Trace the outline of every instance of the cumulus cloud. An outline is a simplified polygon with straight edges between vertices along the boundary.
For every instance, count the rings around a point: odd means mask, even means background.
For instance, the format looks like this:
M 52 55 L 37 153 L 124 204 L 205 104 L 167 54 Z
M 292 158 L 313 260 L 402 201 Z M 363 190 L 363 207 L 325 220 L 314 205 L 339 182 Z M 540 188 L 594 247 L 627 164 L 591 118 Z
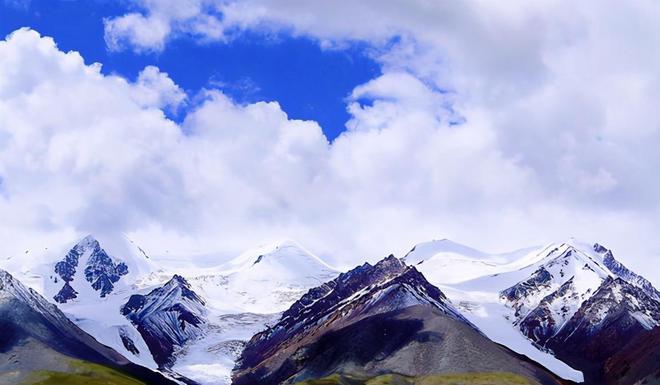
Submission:
M 133 87 L 133 96 L 138 103 L 144 107 L 155 107 L 161 109 L 169 109 L 175 112 L 187 97 L 184 91 L 169 78 L 168 74 L 160 72 L 158 68 L 154 66 L 147 66 L 139 73 L 138 78 Z
M 393 251 L 400 253 L 418 241 L 444 236 L 494 251 L 557 240 L 571 236 L 602 241 L 620 251 L 622 259 L 638 269 L 653 263 L 660 247 L 653 230 L 658 224 L 660 184 L 655 177 L 660 160 L 654 145 L 659 139 L 660 118 L 653 103 L 657 99 L 660 58 L 654 54 L 659 38 L 655 25 L 660 8 L 652 2 L 617 3 L 522 2 L 507 8 L 491 2 L 273 1 L 266 0 L 161 2 L 137 1 L 137 11 L 106 22 L 106 40 L 112 49 L 163 50 L 170 40 L 185 36 L 222 42 L 245 30 L 303 35 L 335 48 L 355 40 L 368 43 L 384 74 L 356 88 L 347 98 L 348 130 L 330 144 L 316 122 L 291 120 L 277 103 L 238 104 L 217 90 L 206 90 L 180 126 L 168 120 L 161 111 L 186 101 L 172 80 L 154 68 L 145 69 L 142 82 L 101 75 L 97 66 L 85 66 L 78 54 L 59 52 L 52 41 L 25 30 L 17 33 L 0 46 L 0 177 L 6 229 L 62 229 L 116 228 L 136 234 L 152 249 L 190 245 L 243 248 L 270 237 L 290 236 L 338 262 L 349 264 Z

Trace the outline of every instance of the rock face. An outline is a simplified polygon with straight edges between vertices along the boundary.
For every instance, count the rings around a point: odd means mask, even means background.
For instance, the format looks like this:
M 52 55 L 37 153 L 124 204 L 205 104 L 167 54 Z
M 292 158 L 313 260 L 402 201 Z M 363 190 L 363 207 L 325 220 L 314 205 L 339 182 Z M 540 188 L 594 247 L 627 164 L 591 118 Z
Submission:
M 101 249 L 97 242 L 88 260 L 84 271 L 86 280 L 91 283 L 92 287 L 96 290 L 100 292 L 100 296 L 104 297 L 112 291 L 114 287 L 113 284 L 117 282 L 120 278 L 128 273 L 128 268 L 125 263 L 115 263 L 107 254 L 103 249 Z
M 352 374 L 362 376 L 393 372 L 409 375 L 421 375 L 451 371 L 509 371 L 521 374 L 545 384 L 559 383 L 550 373 L 521 359 L 511 352 L 489 340 L 455 310 L 441 291 L 429 283 L 417 270 L 391 256 L 374 265 L 365 264 L 311 290 L 284 312 L 278 323 L 253 337 L 244 350 L 234 372 L 234 385 L 291 383 L 312 378 L 320 378 L 335 373 Z
M 509 302 L 515 310 L 515 316 L 520 317 L 528 312 L 533 303 L 532 299 L 539 294 L 551 287 L 552 279 L 552 274 L 542 266 L 537 270 L 527 279 L 501 292 L 501 296 Z
M 637 337 L 644 334 L 658 325 L 660 318 L 660 303 L 650 296 L 642 289 L 627 282 L 620 278 L 608 278 L 594 294 L 591 298 L 584 302 L 580 308 L 559 332 L 551 338 L 545 341 L 544 345 L 554 351 L 558 357 L 568 363 L 582 368 L 590 382 L 595 383 L 605 380 L 603 369 L 604 364 Z
M 79 269 L 83 269 L 84 278 L 99 295 L 102 298 L 112 292 L 115 284 L 125 275 L 129 273 L 128 266 L 122 262 L 115 262 L 100 245 L 98 241 L 91 236 L 87 236 L 72 248 L 67 254 L 62 261 L 56 262 L 54 270 L 56 277 L 54 278 L 56 284 L 58 276 L 63 282 L 63 286 L 53 298 L 59 303 L 65 303 L 78 297 L 78 292 L 70 285 L 74 280 Z M 84 266 L 79 266 L 82 261 Z
M 652 385 L 660 383 L 660 328 L 657 327 L 649 331 L 645 331 L 641 333 L 636 337 L 628 342 L 625 347 L 617 352 L 605 362 L 605 383 L 609 385 L 626 385 L 641 384 Z
M 190 285 L 183 277 L 176 275 L 162 287 L 153 290 L 146 295 L 133 294 L 121 309 L 121 313 L 128 318 L 141 334 L 153 356 L 156 363 L 162 368 L 169 368 L 175 361 L 175 353 L 189 341 L 199 337 L 205 332 L 206 316 L 207 312 L 204 300 L 191 290 Z
M 47 370 L 66 373 L 69 369 L 68 364 L 72 359 L 98 364 L 119 370 L 147 383 L 170 384 L 174 383 L 161 375 L 132 363 L 112 349 L 99 343 L 95 339 L 72 323 L 55 305 L 51 304 L 33 290 L 27 288 L 9 274 L 0 269 L 0 345 L 0 383 L 21 383 L 27 373 L 37 370 Z
M 660 301 L 660 292 L 647 280 L 643 277 L 631 271 L 621 263 L 615 259 L 612 251 L 597 243 L 594 246 L 594 251 L 602 255 L 604 264 L 612 273 L 628 282 L 641 288 L 650 296 Z

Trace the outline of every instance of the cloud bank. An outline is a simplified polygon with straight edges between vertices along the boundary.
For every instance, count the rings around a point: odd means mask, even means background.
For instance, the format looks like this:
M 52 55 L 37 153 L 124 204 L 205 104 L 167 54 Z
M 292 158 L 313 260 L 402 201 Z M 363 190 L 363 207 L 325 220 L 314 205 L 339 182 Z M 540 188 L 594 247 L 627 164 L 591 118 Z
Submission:
M 660 57 L 655 54 L 660 35 L 655 24 L 660 8 L 652 2 L 598 4 L 524 3 L 505 9 L 489 2 L 434 3 L 422 2 L 372 2 L 258 1 L 226 2 L 200 1 L 137 1 L 137 11 L 106 21 L 106 41 L 112 50 L 163 51 L 171 39 L 186 38 L 224 42 L 246 30 L 311 37 L 332 50 L 355 41 L 367 42 L 383 67 L 383 75 L 357 87 L 346 98 L 350 115 L 346 131 L 330 144 L 317 123 L 290 119 L 277 103 L 239 104 L 213 88 L 187 97 L 171 78 L 154 67 L 146 67 L 136 82 L 100 74 L 99 65 L 85 65 L 79 54 L 61 52 L 51 40 L 28 30 L 17 31 L 0 44 L 0 205 L 3 245 L 29 241 L 23 233 L 46 238 L 95 231 L 127 231 L 156 253 L 166 249 L 241 249 L 272 238 L 291 237 L 342 265 L 409 249 L 415 242 L 442 236 L 494 251 L 559 240 L 571 236 L 604 242 L 634 269 L 654 266 L 660 246 L 654 231 L 659 225 L 658 151 L 660 119 L 657 109 Z M 162 109 L 175 109 L 183 103 L 192 105 L 180 126 L 167 119 Z

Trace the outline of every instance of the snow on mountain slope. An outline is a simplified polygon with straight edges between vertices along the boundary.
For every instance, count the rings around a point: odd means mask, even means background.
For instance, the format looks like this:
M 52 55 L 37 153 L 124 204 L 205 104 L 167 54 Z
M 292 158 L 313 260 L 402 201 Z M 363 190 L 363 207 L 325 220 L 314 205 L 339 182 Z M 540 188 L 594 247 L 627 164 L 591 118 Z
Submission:
M 417 376 L 450 372 L 498 371 L 518 373 L 543 384 L 556 384 L 554 377 L 512 354 L 509 350 L 495 344 L 482 334 L 454 308 L 442 291 L 430 284 L 416 268 L 405 264 L 392 255 L 373 265 L 366 263 L 340 275 L 335 279 L 312 289 L 283 313 L 278 323 L 253 336 L 243 351 L 233 374 L 233 384 L 244 385 L 294 383 L 339 373 L 358 377 L 386 373 L 398 373 L 409 376 Z
M 557 332 L 570 317 L 578 310 L 579 306 L 595 292 L 605 279 L 613 274 L 596 257 L 590 253 L 583 251 L 568 243 L 564 243 L 550 249 L 543 261 L 522 270 L 527 271 L 532 267 L 540 266 L 527 278 L 502 291 L 501 296 L 507 306 L 514 309 L 515 324 L 520 324 L 523 333 L 536 342 Z M 539 317 L 543 317 L 546 322 L 536 330 L 530 330 L 530 326 L 534 324 Z
M 14 270 L 29 280 L 30 284 L 52 301 L 57 302 L 70 319 L 102 343 L 112 347 L 134 362 L 151 368 L 164 367 L 165 371 L 186 375 L 204 384 L 229 384 L 229 376 L 235 360 L 247 339 L 266 326 L 276 313 L 283 311 L 310 288 L 332 279 L 337 275 L 337 271 L 293 241 L 286 241 L 265 245 L 242 254 L 229 262 L 210 268 L 187 267 L 183 264 L 170 269 L 156 257 L 152 260 L 144 251 L 124 236 L 95 236 L 87 236 L 74 244 L 40 250 L 40 255 L 32 260 L 17 258 L 3 263 L 11 262 Z M 169 292 L 167 283 L 177 273 L 190 284 L 190 290 L 203 299 L 205 305 L 188 307 L 180 295 L 171 306 L 165 306 L 157 293 Z M 138 297 L 144 299 L 142 306 L 125 307 L 127 317 L 121 314 L 122 307 L 128 303 L 135 306 Z M 197 317 L 203 322 L 185 322 Z M 155 312 L 146 311 L 145 307 L 155 307 Z
M 446 284 L 456 283 L 490 274 L 495 274 L 506 269 L 507 264 L 518 262 L 521 256 L 529 253 L 529 249 L 521 250 L 510 253 L 497 255 L 491 255 L 472 248 L 449 240 L 443 239 L 418 244 L 402 258 L 408 264 L 416 266 L 421 270 L 433 276 L 439 282 Z
M 269 314 L 283 311 L 310 288 L 332 279 L 339 273 L 333 268 L 292 240 L 263 246 L 246 252 L 227 263 L 212 269 L 206 269 L 187 276 L 194 290 L 209 300 L 213 307 L 225 313 L 245 313 Z
M 74 244 L 58 245 L 40 250 L 28 250 L 29 257 L 14 258 L 6 262 L 12 272 L 49 300 L 56 303 L 65 314 L 81 328 L 105 345 L 111 347 L 135 363 L 151 368 L 157 367 L 146 344 L 137 330 L 119 311 L 130 295 L 142 288 L 141 279 L 158 271 L 146 253 L 125 236 L 121 234 L 117 236 L 86 236 Z
M 546 296 L 560 288 L 564 282 L 569 280 L 572 276 L 569 271 L 580 271 L 581 265 L 577 262 L 566 265 L 561 256 L 571 255 L 568 244 L 526 250 L 490 257 L 483 253 L 476 258 L 469 256 L 453 256 L 449 258 L 441 254 L 432 257 L 416 266 L 432 283 L 440 287 L 463 312 L 469 320 L 479 327 L 489 338 L 533 359 L 545 366 L 561 377 L 576 381 L 583 381 L 582 374 L 557 359 L 550 353 L 541 351 L 512 324 L 521 320 L 533 308 L 537 307 Z M 443 282 L 449 273 L 437 273 L 443 269 L 452 271 L 451 280 Z M 595 283 L 590 274 L 585 272 L 586 282 Z M 549 271 L 556 272 L 560 279 L 556 282 Z M 455 269 L 452 261 L 461 261 Z M 550 266 L 542 267 L 547 261 Z M 579 303 L 573 307 L 576 312 Z
M 602 256 L 603 264 L 612 272 L 619 277 L 632 284 L 641 288 L 650 296 L 660 301 L 660 291 L 654 288 L 652 284 L 643 277 L 633 272 L 614 258 L 612 251 L 597 243 L 593 247 L 594 252 L 599 254 Z
M 630 345 L 630 341 L 639 341 L 639 337 L 647 335 L 649 331 L 660 325 L 660 302 L 646 293 L 643 289 L 620 278 L 608 277 L 593 295 L 581 305 L 579 309 L 558 332 L 542 343 L 544 347 L 552 350 L 558 358 L 583 370 L 586 380 L 591 384 L 602 384 L 606 379 L 606 373 L 613 368 L 607 366 L 607 362 L 626 347 L 636 348 Z
M 540 350 L 515 327 L 510 320 L 510 309 L 504 306 L 497 291 L 469 291 L 448 285 L 437 285 L 457 307 L 463 315 L 490 339 L 505 346 L 518 353 L 522 354 L 539 363 L 562 378 L 578 382 L 583 382 L 583 374 L 563 362 L 547 351 Z
M 154 359 L 160 368 L 170 368 L 176 359 L 175 353 L 188 343 L 202 336 L 205 332 L 207 310 L 205 306 L 205 301 L 192 291 L 189 284 L 183 277 L 176 275 L 164 285 L 151 291 L 147 295 L 137 294 L 131 295 L 128 301 L 121 307 L 121 314 L 127 317 L 135 325 L 147 344 Z
M 100 343 L 73 323 L 57 306 L 49 302 L 34 290 L 28 288 L 8 273 L 0 269 L 0 331 L 0 383 L 23 383 L 33 371 L 46 371 L 69 373 L 71 369 L 69 362 L 74 359 L 103 365 L 120 370 L 125 373 L 134 375 L 148 383 L 170 384 L 172 382 L 157 374 L 140 366 L 133 364 L 115 350 Z
M 194 380 L 202 384 L 227 385 L 231 384 L 231 373 L 239 356 L 248 340 L 255 334 L 275 323 L 279 317 L 279 313 L 271 314 L 237 313 L 239 314 L 212 314 L 208 316 L 207 333 L 193 344 L 186 345 L 177 354 L 176 362 L 171 369 L 175 372 Z
M 186 344 L 177 354 L 172 370 L 203 384 L 231 384 L 231 371 L 243 347 L 253 334 L 265 328 L 308 290 L 336 277 L 340 273 L 295 242 L 289 240 L 262 246 L 248 251 L 218 267 L 183 271 L 192 289 L 207 301 L 206 306 L 208 310 L 206 328 L 202 338 L 197 339 L 194 343 Z
M 583 307 L 606 283 L 618 278 L 642 290 L 651 298 L 655 298 L 657 291 L 647 280 L 629 270 L 614 258 L 611 252 L 599 244 L 592 245 L 572 239 L 564 243 L 552 244 L 523 253 L 489 256 L 484 254 L 450 255 L 438 253 L 420 259 L 417 267 L 433 283 L 437 285 L 456 303 L 466 316 L 491 338 L 541 363 L 566 379 L 580 380 L 580 374 L 553 356 L 553 351 L 547 347 L 556 335 L 572 333 L 569 329 L 580 323 L 579 316 L 587 312 Z M 638 307 L 631 305 L 625 308 L 633 319 L 639 318 L 640 325 L 646 324 L 657 325 L 660 321 L 649 314 L 633 310 Z M 604 318 L 621 311 L 611 302 L 606 302 L 600 306 Z M 636 299 L 628 296 L 629 301 L 645 301 L 638 295 Z M 652 302 L 639 308 L 655 308 Z M 442 269 L 451 270 L 443 273 Z

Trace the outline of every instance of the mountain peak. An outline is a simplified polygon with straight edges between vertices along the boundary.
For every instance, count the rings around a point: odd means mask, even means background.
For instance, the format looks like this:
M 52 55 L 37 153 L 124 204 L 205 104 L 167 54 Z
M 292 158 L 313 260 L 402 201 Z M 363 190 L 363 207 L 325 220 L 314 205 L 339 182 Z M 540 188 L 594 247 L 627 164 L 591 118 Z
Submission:
M 11 274 L 4 270 L 0 269 L 0 293 L 5 292 L 9 293 L 15 296 L 17 289 L 23 291 L 28 289 L 23 287 Z
M 178 274 L 174 274 L 172 278 L 170 279 L 168 283 L 171 283 L 179 285 L 189 286 L 189 284 L 186 279 L 182 276 Z
M 88 234 L 79 241 L 76 245 L 77 246 L 83 248 L 95 247 L 95 246 L 99 245 L 99 241 L 91 234 Z
M 10 283 L 13 279 L 13 277 L 6 271 L 2 269 L 0 269 L 0 283 L 6 284 Z M 1 290 L 1 286 L 0 288 Z
M 374 265 L 374 268 L 386 271 L 396 272 L 400 272 L 406 268 L 406 264 L 401 260 L 397 258 L 392 254 L 381 260 Z
M 16 383 L 16 373 L 20 384 L 22 376 L 34 373 L 59 373 L 63 376 L 69 373 L 74 373 L 73 368 L 81 365 L 86 368 L 88 363 L 102 366 L 107 370 L 113 369 L 122 373 L 122 378 L 138 374 L 139 383 L 175 384 L 174 382 L 145 368 L 131 363 L 117 351 L 101 343 L 78 327 L 56 306 L 49 302 L 35 291 L 26 287 L 18 280 L 5 271 L 0 270 L 0 318 L 3 330 L 2 341 L 2 354 L 12 359 L 4 359 L 0 365 L 0 382 Z
M 602 256 L 602 261 L 606 268 L 610 270 L 615 276 L 619 277 L 628 282 L 641 288 L 647 294 L 655 299 L 660 301 L 660 292 L 653 286 L 651 282 L 647 280 L 643 277 L 633 272 L 615 258 L 613 252 L 601 244 L 595 243 L 592 249 L 598 254 Z
M 434 257 L 442 255 L 450 256 L 453 255 L 457 255 L 463 257 L 477 258 L 480 259 L 486 257 L 487 254 L 478 250 L 445 238 L 446 239 L 438 239 L 416 244 L 402 259 L 408 264 L 412 265 L 416 265 Z
M 52 277 L 55 285 L 63 284 L 53 298 L 59 303 L 65 303 L 79 297 L 80 292 L 87 289 L 87 284 L 103 298 L 114 290 L 115 285 L 121 278 L 129 273 L 129 266 L 124 261 L 115 261 L 101 246 L 98 240 L 91 235 L 87 235 L 69 250 L 62 260 L 58 261 L 53 268 L 57 276 Z
M 205 301 L 196 293 L 192 290 L 186 279 L 179 275 L 175 275 L 164 285 L 154 289 L 146 295 L 134 294 L 129 299 L 120 309 L 121 314 L 127 317 L 139 331 L 150 350 L 156 363 L 162 368 L 171 366 L 175 360 L 175 352 L 185 345 L 187 341 L 197 338 L 203 334 L 206 321 L 207 311 Z
M 228 274 L 239 271 L 250 270 L 254 268 L 261 269 L 261 268 L 284 267 L 288 270 L 292 271 L 296 269 L 321 269 L 336 272 L 338 271 L 320 258 L 312 253 L 297 242 L 289 239 L 285 239 L 280 241 L 262 245 L 256 248 L 247 250 L 237 257 L 217 268 Z
M 437 288 L 429 283 L 420 272 L 391 255 L 372 265 L 366 263 L 338 276 L 333 280 L 311 289 L 283 313 L 279 323 L 252 338 L 255 350 L 265 349 L 263 354 L 269 354 L 277 350 L 280 343 L 297 333 L 305 334 L 321 323 L 334 322 L 339 319 L 348 320 L 404 308 L 420 304 L 430 305 L 450 316 L 469 324 L 465 319 L 448 304 L 446 296 Z
M 318 287 L 312 289 L 283 314 L 278 323 L 253 336 L 242 352 L 233 373 L 233 383 L 242 385 L 293 382 L 352 370 L 386 372 L 402 372 L 417 376 L 416 371 L 429 373 L 429 367 L 450 357 L 461 357 L 479 364 L 502 351 L 483 353 L 483 347 L 491 342 L 454 309 L 440 289 L 430 284 L 417 269 L 392 256 L 388 256 L 374 265 L 363 264 Z M 453 354 L 452 343 L 457 342 L 457 348 L 464 349 L 468 341 L 477 341 L 480 348 L 468 349 L 472 354 Z M 456 363 L 447 363 L 447 370 L 456 371 Z M 502 369 L 501 362 L 511 362 L 511 357 L 502 357 L 498 368 Z M 419 366 L 407 365 L 412 361 L 419 362 Z M 449 337 L 450 333 L 456 333 L 457 338 Z

